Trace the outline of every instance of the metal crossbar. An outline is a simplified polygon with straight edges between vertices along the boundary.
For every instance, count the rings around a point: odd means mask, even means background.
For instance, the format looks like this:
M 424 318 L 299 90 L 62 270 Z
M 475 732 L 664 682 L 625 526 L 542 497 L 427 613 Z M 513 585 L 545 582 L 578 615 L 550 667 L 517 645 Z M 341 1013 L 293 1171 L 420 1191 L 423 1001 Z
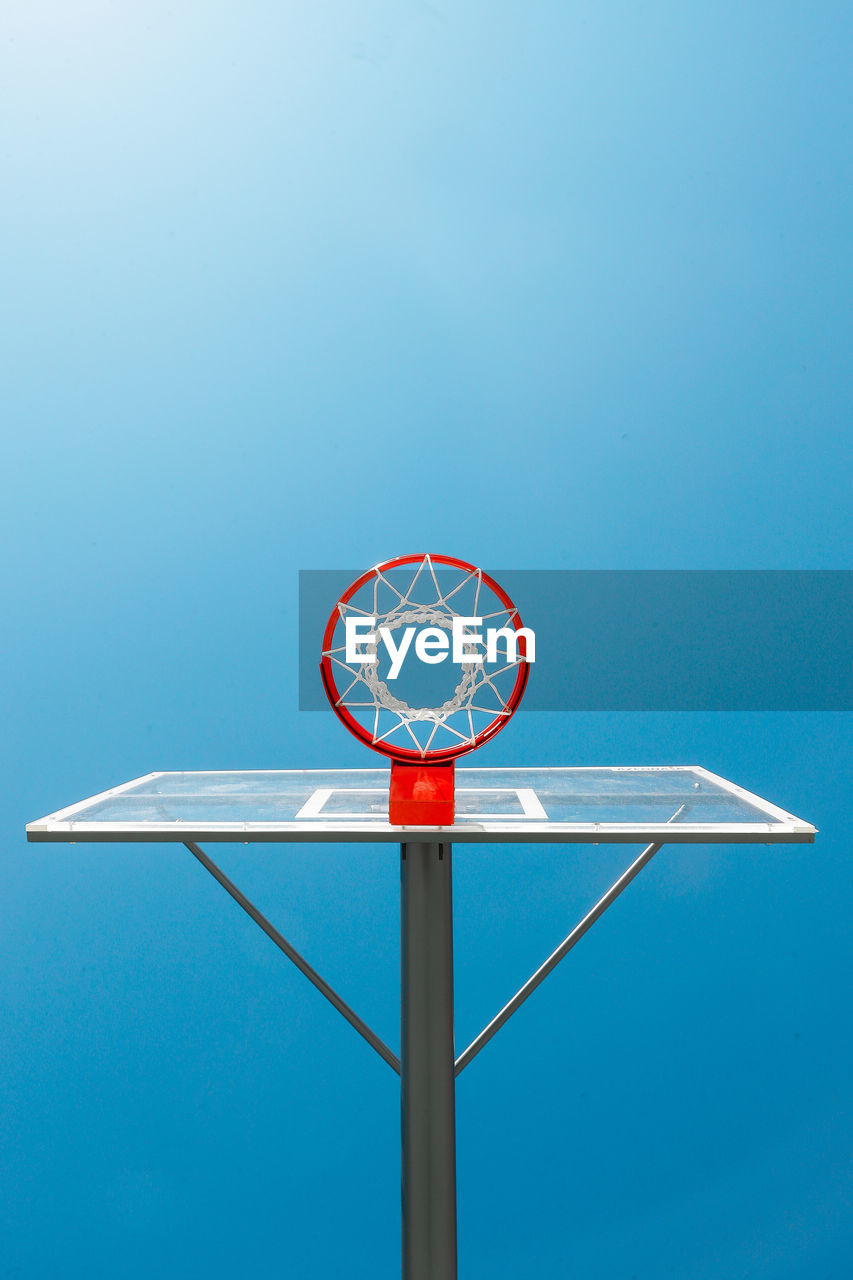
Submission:
M 462 1071 L 553 970 L 647 864 L 662 846 L 661 842 L 648 845 L 551 954 L 455 1061 L 453 1073 L 457 1076 Z M 400 1059 L 328 984 L 195 842 L 186 841 L 184 845 L 303 974 L 397 1074 L 401 1073 Z
M 304 975 L 399 1076 L 401 1069 L 400 1060 L 391 1050 L 309 964 L 260 911 L 245 896 L 197 844 L 187 841 L 185 846 L 218 882 Z
M 659 842 L 646 847 L 643 851 L 555 950 L 456 1060 L 455 1075 L 459 1074 L 560 962 L 651 859 L 661 846 Z

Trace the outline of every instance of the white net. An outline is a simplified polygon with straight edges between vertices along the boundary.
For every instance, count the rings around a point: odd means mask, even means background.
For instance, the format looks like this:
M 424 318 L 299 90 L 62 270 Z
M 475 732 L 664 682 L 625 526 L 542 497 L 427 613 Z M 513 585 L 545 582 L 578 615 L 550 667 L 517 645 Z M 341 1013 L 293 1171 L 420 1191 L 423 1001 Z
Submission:
M 513 714 L 509 700 L 519 671 L 516 659 L 505 646 L 503 656 L 487 650 L 486 633 L 489 628 L 515 630 L 517 610 L 505 606 L 483 579 L 481 569 L 461 569 L 426 555 L 420 561 L 390 570 L 379 566 L 354 596 L 338 604 L 339 625 L 335 629 L 332 647 L 323 652 L 333 669 L 337 691 L 335 705 L 346 709 L 370 736 L 373 744 L 393 743 L 423 756 L 453 747 L 474 747 L 485 728 Z M 380 661 L 347 662 L 344 632 L 347 617 L 372 618 L 371 630 L 379 639 L 375 648 L 362 650 L 367 657 L 382 649 L 381 641 L 409 628 L 431 628 L 453 635 L 454 620 L 475 617 L 482 623 L 470 638 L 466 627 L 462 663 L 443 663 L 442 674 L 448 685 L 448 696 L 434 705 L 413 705 L 395 690 Z

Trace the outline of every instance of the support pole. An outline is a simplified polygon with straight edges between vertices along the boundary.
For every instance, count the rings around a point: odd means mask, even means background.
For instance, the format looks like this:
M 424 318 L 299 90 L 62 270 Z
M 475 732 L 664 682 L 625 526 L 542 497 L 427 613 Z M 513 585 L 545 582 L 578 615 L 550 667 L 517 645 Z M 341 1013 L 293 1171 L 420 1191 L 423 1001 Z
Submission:
M 455 1075 L 459 1074 L 529 996 L 576 944 L 639 873 L 661 847 L 662 843 L 651 843 L 642 852 L 523 986 L 458 1058 L 455 1065 Z
M 195 842 L 185 841 L 185 846 L 279 948 L 355 1029 L 399 1075 L 400 1061 L 388 1047 L 305 960 L 300 954 L 228 878 L 206 853 Z
M 455 1116 L 451 845 L 432 843 L 406 843 L 401 846 L 401 1112 L 402 1143 L 402 1280 L 455 1280 L 457 1274 L 456 1237 Z

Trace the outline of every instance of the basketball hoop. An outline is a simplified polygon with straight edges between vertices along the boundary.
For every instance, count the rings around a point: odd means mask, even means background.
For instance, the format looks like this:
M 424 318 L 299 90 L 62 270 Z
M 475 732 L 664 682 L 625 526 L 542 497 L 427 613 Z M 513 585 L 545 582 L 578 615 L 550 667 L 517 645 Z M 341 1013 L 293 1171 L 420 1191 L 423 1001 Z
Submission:
M 354 737 L 392 760 L 390 822 L 406 825 L 450 825 L 454 818 L 453 785 L 455 759 L 489 741 L 504 727 L 520 703 L 529 675 L 527 634 L 514 603 L 497 582 L 475 566 L 453 557 L 425 554 L 398 557 L 376 565 L 351 584 L 333 608 L 324 633 L 320 667 L 323 683 L 332 708 Z M 427 627 L 433 634 L 433 646 L 441 649 L 442 632 L 462 641 L 462 662 L 447 664 L 453 674 L 446 697 L 433 705 L 414 705 L 391 689 L 376 650 L 350 658 L 345 639 L 347 619 L 364 619 L 374 641 L 380 636 L 393 645 L 395 635 Z M 481 633 L 463 627 L 474 618 L 503 638 L 506 653 L 498 658 L 497 644 L 490 650 Z M 443 655 L 423 659 L 431 664 L 441 662 Z

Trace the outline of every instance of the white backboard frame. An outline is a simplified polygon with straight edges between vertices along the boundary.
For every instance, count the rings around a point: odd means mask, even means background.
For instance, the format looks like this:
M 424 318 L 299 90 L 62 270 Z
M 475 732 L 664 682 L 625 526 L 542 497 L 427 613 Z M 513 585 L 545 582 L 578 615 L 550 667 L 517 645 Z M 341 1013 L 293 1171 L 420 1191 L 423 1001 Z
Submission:
M 86 811 L 103 802 L 159 779 L 218 776 L 212 772 L 153 772 L 69 806 L 27 825 L 27 839 L 34 842 L 175 842 L 196 841 L 233 842 L 399 842 L 416 837 L 461 843 L 673 843 L 812 843 L 817 828 L 743 788 L 699 766 L 584 766 L 543 768 L 456 769 L 457 794 L 464 794 L 476 779 L 476 791 L 487 790 L 482 780 L 487 778 L 496 792 L 514 793 L 521 812 L 459 814 L 454 826 L 434 827 L 396 826 L 377 816 L 358 815 L 357 810 L 332 814 L 325 809 L 331 792 L 346 790 L 377 795 L 387 793 L 388 770 L 332 770 L 244 771 L 246 777 L 269 774 L 271 791 L 286 782 L 304 789 L 305 799 L 291 821 L 245 821 L 189 820 L 153 821 L 87 820 Z M 651 822 L 550 821 L 536 790 L 535 779 L 546 775 L 550 785 L 559 786 L 560 775 L 600 772 L 604 769 L 616 782 L 621 775 L 674 773 L 685 783 L 687 774 L 717 793 L 736 797 L 757 811 L 756 821 L 701 822 L 679 821 L 675 813 L 667 820 Z M 344 786 L 329 787 L 330 776 L 347 781 Z M 230 775 L 239 781 L 240 770 Z

